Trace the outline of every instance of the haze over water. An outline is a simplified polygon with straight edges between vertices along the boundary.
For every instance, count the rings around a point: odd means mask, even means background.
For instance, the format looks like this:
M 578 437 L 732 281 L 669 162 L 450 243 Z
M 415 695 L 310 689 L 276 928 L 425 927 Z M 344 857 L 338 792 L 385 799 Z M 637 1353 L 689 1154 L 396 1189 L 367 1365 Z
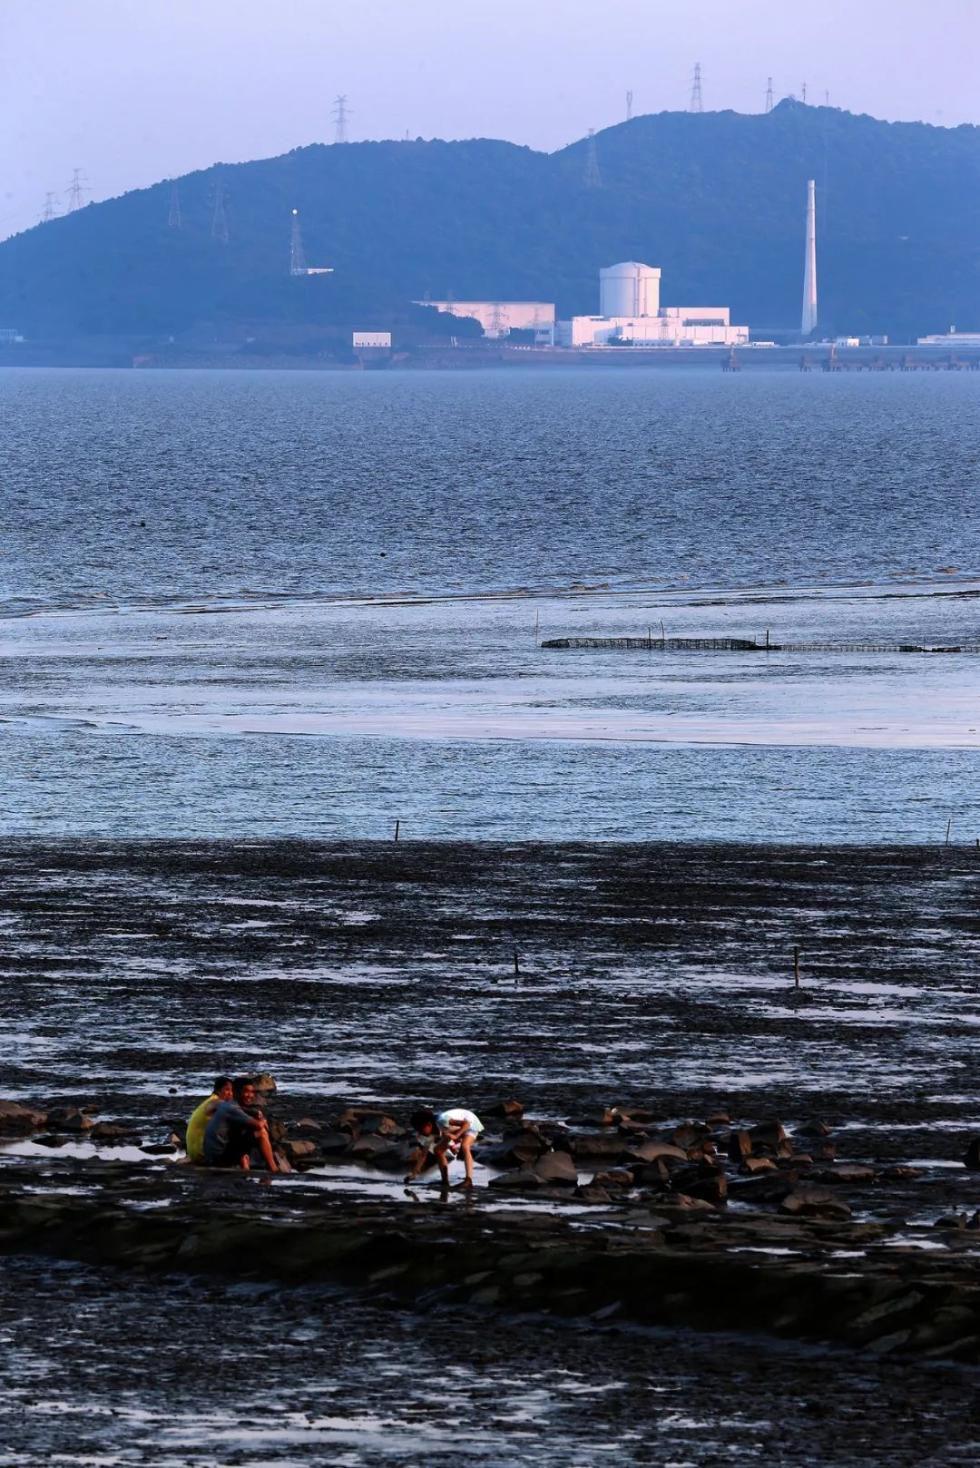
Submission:
M 980 384 L 975 374 L 819 376 L 761 370 L 730 377 L 710 368 L 408 373 L 11 372 L 0 376 L 5 412 L 4 534 L 0 562 L 0 760 L 6 793 L 1 828 L 13 833 L 386 835 L 398 817 L 409 835 L 596 838 L 672 836 L 839 840 L 933 840 L 980 835 L 978 660 L 889 654 L 681 655 L 546 651 L 535 638 L 565 634 L 772 635 L 774 640 L 955 643 L 980 642 L 980 538 L 975 517 Z

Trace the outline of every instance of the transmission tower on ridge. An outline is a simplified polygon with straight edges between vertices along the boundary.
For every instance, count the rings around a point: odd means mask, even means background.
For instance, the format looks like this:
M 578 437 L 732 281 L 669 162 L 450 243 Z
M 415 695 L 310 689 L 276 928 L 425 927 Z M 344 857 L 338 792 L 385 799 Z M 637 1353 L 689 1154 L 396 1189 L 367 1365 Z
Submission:
M 211 226 L 211 237 L 224 244 L 229 243 L 229 229 L 225 203 L 225 193 L 223 181 L 220 177 L 215 180 L 213 188 L 213 204 Z
M 626 120 L 628 123 L 632 118 L 633 106 L 633 90 L 626 90 Z
M 801 85 L 801 94 L 802 102 L 806 105 L 807 97 L 807 84 L 804 80 Z
M 773 83 L 771 75 L 767 81 L 765 112 L 770 113 L 773 109 L 774 104 Z
M 689 111 L 699 113 L 703 112 L 702 81 L 702 71 L 700 63 L 695 63 L 691 95 L 689 107 Z
M 182 228 L 182 214 L 178 179 L 172 179 L 171 181 L 168 223 L 169 228 L 178 230 Z
M 43 211 L 41 217 L 41 222 L 48 222 L 57 216 L 56 200 L 57 196 L 54 192 L 48 191 L 45 195 L 45 201 Z
M 67 212 L 72 212 L 84 206 L 85 181 L 81 169 L 77 167 L 73 170 L 73 174 L 69 189 Z
M 290 275 L 295 276 L 306 275 L 306 262 L 302 239 L 301 228 L 298 209 L 293 207 L 292 214 L 291 241 L 290 246 Z
M 601 188 L 602 184 L 598 158 L 597 144 L 595 137 L 595 130 L 590 128 L 588 132 L 588 139 L 586 149 L 583 181 L 586 188 Z
M 346 95 L 337 95 L 332 115 L 335 123 L 335 136 L 334 141 L 339 144 L 348 142 L 347 131 L 347 123 L 350 112 L 347 104 L 348 100 Z

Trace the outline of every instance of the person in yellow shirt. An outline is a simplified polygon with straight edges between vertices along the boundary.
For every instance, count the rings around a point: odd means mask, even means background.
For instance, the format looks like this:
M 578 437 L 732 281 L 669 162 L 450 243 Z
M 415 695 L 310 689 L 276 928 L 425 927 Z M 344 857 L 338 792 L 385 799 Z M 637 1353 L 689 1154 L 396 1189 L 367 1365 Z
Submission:
M 233 1099 L 232 1078 L 227 1076 L 220 1076 L 215 1079 L 212 1093 L 194 1111 L 187 1122 L 185 1146 L 189 1161 L 201 1165 L 204 1160 L 204 1135 L 209 1121 L 218 1104 Z

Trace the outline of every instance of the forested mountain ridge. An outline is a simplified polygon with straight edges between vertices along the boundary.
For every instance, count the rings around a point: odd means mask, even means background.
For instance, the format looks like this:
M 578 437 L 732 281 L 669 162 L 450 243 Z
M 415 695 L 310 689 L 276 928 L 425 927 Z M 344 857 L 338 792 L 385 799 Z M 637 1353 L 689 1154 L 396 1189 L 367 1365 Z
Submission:
M 113 332 L 179 332 L 203 321 L 379 321 L 415 297 L 533 298 L 557 302 L 561 315 L 596 311 L 599 267 L 632 257 L 663 268 L 663 303 L 729 304 L 734 318 L 757 329 L 799 321 L 806 179 L 817 179 L 821 323 L 834 329 L 912 335 L 949 327 L 980 328 L 980 128 L 896 124 L 786 100 L 766 115 L 663 113 L 636 118 L 595 135 L 600 186 L 589 186 L 585 139 L 551 155 L 493 140 L 372 142 L 302 147 L 280 157 L 207 169 L 179 179 L 180 228 L 170 225 L 172 186 L 167 180 L 45 223 L 0 244 L 0 323 L 36 336 Z M 299 208 L 307 262 L 335 267 L 331 276 L 293 278 L 289 275 L 290 211 Z M 227 230 L 215 214 L 220 194 Z

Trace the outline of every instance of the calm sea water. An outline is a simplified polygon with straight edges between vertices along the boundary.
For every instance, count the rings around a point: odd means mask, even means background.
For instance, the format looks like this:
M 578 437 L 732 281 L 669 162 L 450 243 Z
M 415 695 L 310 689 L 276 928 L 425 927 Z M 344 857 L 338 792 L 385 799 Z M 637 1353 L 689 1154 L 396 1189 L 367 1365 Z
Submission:
M 385 835 L 396 817 L 415 835 L 702 837 L 926 840 L 980 835 L 980 659 L 879 654 L 677 655 L 545 651 L 538 640 L 570 632 L 761 636 L 828 641 L 980 642 L 980 530 L 977 513 L 980 382 L 972 375 L 724 373 L 709 368 L 396 374 L 9 371 L 2 375 L 2 534 L 0 562 L 0 830 L 36 833 Z

